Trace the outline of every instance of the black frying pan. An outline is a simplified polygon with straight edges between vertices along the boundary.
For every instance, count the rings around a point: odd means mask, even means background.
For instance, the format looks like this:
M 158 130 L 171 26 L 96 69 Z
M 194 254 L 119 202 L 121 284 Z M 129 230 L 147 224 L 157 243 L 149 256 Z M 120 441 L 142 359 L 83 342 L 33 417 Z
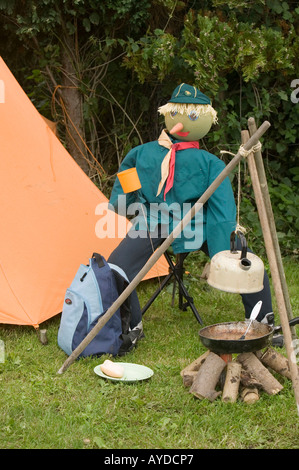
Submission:
M 239 322 L 233 322 L 221 323 L 208 326 L 200 330 L 199 334 L 202 344 L 211 351 L 220 354 L 230 354 L 248 352 L 254 352 L 262 349 L 268 346 L 273 334 L 282 330 L 281 326 L 274 327 L 255 321 L 254 320 L 244 340 L 239 339 L 245 332 L 248 325 L 248 321 L 241 321 Z M 293 326 L 299 323 L 299 316 L 289 321 L 289 325 Z

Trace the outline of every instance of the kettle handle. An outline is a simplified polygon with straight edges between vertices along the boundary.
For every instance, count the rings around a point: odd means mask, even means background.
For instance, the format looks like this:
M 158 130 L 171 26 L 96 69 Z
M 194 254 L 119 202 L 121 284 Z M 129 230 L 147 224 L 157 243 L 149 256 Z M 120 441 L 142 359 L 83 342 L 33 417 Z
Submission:
M 232 253 L 236 253 L 237 251 L 236 236 L 235 238 L 236 233 L 237 235 L 240 239 L 242 247 L 241 256 L 241 260 L 247 257 L 247 243 L 246 239 L 244 235 L 241 231 L 236 231 L 238 232 L 233 231 L 230 236 L 230 250 Z

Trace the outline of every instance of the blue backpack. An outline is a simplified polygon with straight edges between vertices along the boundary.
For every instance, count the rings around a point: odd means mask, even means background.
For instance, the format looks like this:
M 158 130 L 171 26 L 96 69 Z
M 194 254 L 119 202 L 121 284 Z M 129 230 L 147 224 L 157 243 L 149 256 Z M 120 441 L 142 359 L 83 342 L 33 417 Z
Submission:
M 80 266 L 72 283 L 66 292 L 58 334 L 58 345 L 69 355 L 78 346 L 121 293 L 129 283 L 126 274 L 116 265 L 108 264 L 101 255 L 94 253 L 89 264 Z M 133 348 L 142 332 L 140 328 L 130 329 L 131 311 L 129 297 L 109 320 L 78 357 L 97 356 L 105 354 L 118 355 L 124 355 Z

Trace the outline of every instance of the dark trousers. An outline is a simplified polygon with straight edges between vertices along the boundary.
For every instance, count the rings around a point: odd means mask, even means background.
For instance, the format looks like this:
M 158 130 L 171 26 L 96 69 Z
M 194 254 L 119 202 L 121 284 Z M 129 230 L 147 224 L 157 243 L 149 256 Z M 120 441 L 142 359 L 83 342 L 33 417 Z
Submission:
M 131 282 L 151 256 L 153 252 L 165 239 L 160 232 L 154 236 L 148 237 L 145 232 L 141 232 L 144 237 L 131 238 L 128 234 L 109 257 L 108 262 L 115 264 L 122 268 Z M 245 317 L 249 318 L 252 309 L 259 300 L 263 302 L 261 310 L 257 318 L 258 321 L 261 321 L 265 315 L 272 312 L 272 305 L 270 288 L 268 275 L 265 270 L 264 277 L 264 287 L 262 291 L 256 293 L 246 294 L 239 294 L 241 295 L 245 311 Z M 141 309 L 136 291 L 131 294 L 132 312 L 132 317 L 131 328 L 137 325 L 142 319 Z M 206 242 L 200 249 L 208 256 L 209 256 Z M 237 240 L 237 248 L 241 251 L 241 245 L 239 240 Z

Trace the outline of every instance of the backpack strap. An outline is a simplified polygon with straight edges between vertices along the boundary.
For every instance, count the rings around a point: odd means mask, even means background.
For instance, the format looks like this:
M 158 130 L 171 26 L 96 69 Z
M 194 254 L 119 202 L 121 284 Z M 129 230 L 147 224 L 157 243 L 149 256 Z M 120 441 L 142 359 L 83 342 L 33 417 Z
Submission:
M 130 340 L 130 338 L 126 338 L 126 336 L 130 330 L 131 312 L 131 295 L 129 295 L 125 301 L 124 301 L 120 307 L 121 318 L 122 326 L 122 339 L 125 343 L 122 348 L 126 351 L 128 346 L 126 342 L 126 339 Z M 119 294 L 120 295 L 122 293 L 129 283 L 128 277 L 122 269 L 118 266 L 111 263 L 107 263 L 113 272 Z
M 108 264 L 112 270 L 114 270 L 118 272 L 127 282 L 128 284 L 129 282 L 129 281 L 126 274 L 125 273 L 120 267 L 114 264 L 110 263 L 108 263 Z
M 94 258 L 96 261 L 100 269 L 101 268 L 105 266 L 102 256 L 97 253 L 93 253 L 92 258 Z

